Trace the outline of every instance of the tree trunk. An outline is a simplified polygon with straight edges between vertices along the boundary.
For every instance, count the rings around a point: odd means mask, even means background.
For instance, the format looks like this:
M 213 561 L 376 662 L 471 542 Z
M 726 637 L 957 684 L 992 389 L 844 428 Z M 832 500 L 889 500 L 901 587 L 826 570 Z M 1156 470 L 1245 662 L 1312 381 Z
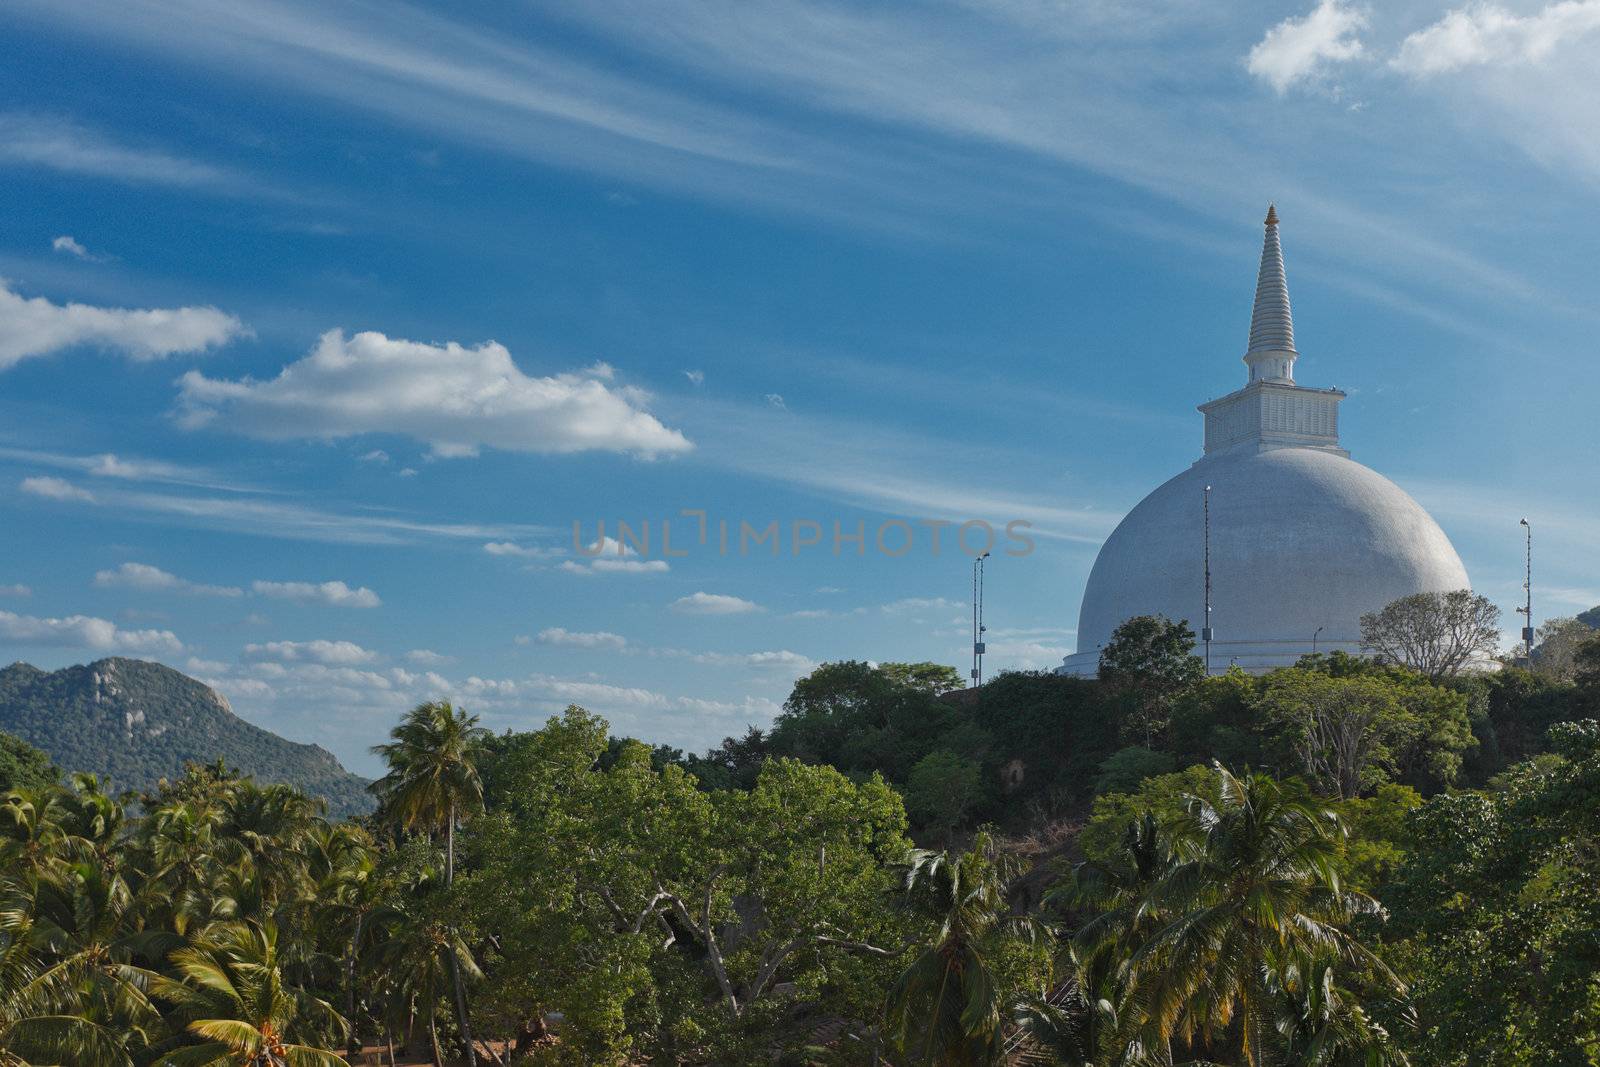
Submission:
M 456 948 L 454 930 L 452 926 L 449 954 L 456 1010 L 468 1067 L 476 1067 L 476 1056 L 466 1006 L 463 983 Z M 452 800 L 446 830 L 446 865 L 445 882 L 447 890 L 452 884 L 454 868 L 453 855 L 454 833 L 456 818 L 456 808 Z
M 363 912 L 357 911 L 356 923 L 346 964 L 347 1000 L 346 1022 L 350 1029 L 350 1035 L 347 1044 L 352 1053 L 359 1051 L 360 1043 L 357 1035 L 355 1017 L 356 994 L 355 989 L 356 957 L 358 950 L 364 916 Z
M 442 1056 L 438 1036 L 435 1015 L 435 1009 L 430 1004 L 429 1012 L 428 1029 L 433 1062 L 433 1067 L 443 1067 Z

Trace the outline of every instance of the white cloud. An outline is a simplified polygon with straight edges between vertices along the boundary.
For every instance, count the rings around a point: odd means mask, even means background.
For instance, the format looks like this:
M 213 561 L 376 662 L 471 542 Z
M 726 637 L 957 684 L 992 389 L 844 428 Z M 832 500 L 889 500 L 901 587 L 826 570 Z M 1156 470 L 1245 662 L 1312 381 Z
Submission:
M 252 583 L 252 589 L 256 594 L 271 598 L 291 600 L 306 603 L 315 602 L 337 607 L 372 608 L 380 606 L 381 600 L 375 592 L 365 587 L 352 588 L 343 581 L 327 581 L 319 583 L 303 582 L 277 582 L 257 580 Z
M 583 372 L 536 378 L 523 374 L 505 347 L 492 341 L 469 349 L 455 342 L 439 345 L 394 339 L 370 330 L 350 337 L 335 329 L 323 335 L 310 355 L 289 365 L 270 381 L 212 379 L 192 370 L 181 379 L 181 422 L 192 428 L 214 423 L 247 435 L 269 439 L 332 439 L 372 432 L 404 434 L 428 443 L 436 457 L 472 456 L 482 447 L 534 453 L 572 453 L 591 450 L 622 452 L 651 457 L 688 451 L 690 442 L 643 409 L 647 396 L 637 389 L 610 385 L 611 369 L 601 363 Z
M 658 650 L 663 654 L 685 656 L 695 663 L 723 666 L 742 666 L 785 673 L 800 674 L 810 673 L 817 665 L 816 661 L 809 657 L 789 650 L 760 651 L 748 653 L 734 653 L 712 652 L 687 653 L 676 650 Z
M 642 559 L 637 550 L 618 540 L 602 535 L 598 549 L 594 545 L 584 546 L 592 552 L 583 561 L 566 560 L 557 568 L 563 572 L 580 575 L 630 574 L 661 573 L 671 570 L 666 559 Z
M 687 614 L 712 615 L 724 615 L 741 614 L 759 611 L 759 606 L 753 602 L 735 596 L 702 592 L 697 592 L 691 595 L 680 598 L 671 605 L 673 610 Z
M 175 480 L 192 477 L 192 473 L 181 467 L 159 461 L 127 460 L 110 453 L 104 453 L 86 458 L 88 463 L 87 470 L 94 475 L 132 480 Z
M 941 611 L 968 606 L 942 597 L 932 598 L 905 598 L 882 605 L 881 611 L 891 614 L 911 614 L 936 610 Z
M 787 410 L 784 398 L 780 394 L 772 393 L 768 393 L 764 398 L 767 404 L 772 407 L 781 410 Z
M 774 701 L 747 697 L 741 702 L 720 701 L 689 697 L 675 697 L 640 687 L 627 687 L 596 681 L 568 679 L 535 673 L 524 679 L 487 679 L 473 675 L 460 684 L 460 690 L 476 704 L 486 702 L 515 702 L 531 699 L 578 704 L 609 717 L 634 710 L 681 711 L 694 715 L 741 722 L 768 722 L 780 709 Z M 653 720 L 654 736 L 659 737 L 666 723 Z M 637 720 L 623 720 L 624 729 L 634 728 Z
M 364 462 L 375 463 L 382 465 L 390 462 L 390 457 L 387 452 L 380 449 L 375 449 L 366 453 L 359 457 L 360 461 Z
M 1452 10 L 1436 22 L 1406 37 L 1392 63 L 1398 70 L 1420 77 L 1446 73 L 1472 66 L 1537 63 L 1559 46 L 1600 30 L 1600 0 L 1566 0 L 1525 16 L 1516 15 L 1493 3 Z
M 442 666 L 454 662 L 454 657 L 449 656 L 426 649 L 416 649 L 406 652 L 404 658 L 409 662 L 424 667 L 431 667 Z
M 68 254 L 88 262 L 104 262 L 108 257 L 90 252 L 87 248 L 70 235 L 62 235 L 54 238 L 51 243 L 52 250 Z
M 177 354 L 199 353 L 247 333 L 246 327 L 237 318 L 214 307 L 193 306 L 170 309 L 135 309 L 105 308 L 76 303 L 56 304 L 42 297 L 24 298 L 0 281 L 0 371 L 26 358 L 40 356 L 78 345 L 89 345 L 120 353 L 136 361 L 150 361 Z
M 96 500 L 93 494 L 63 479 L 50 476 L 25 477 L 20 483 L 20 489 L 25 492 L 50 499 L 91 503 Z
M 0 585 L 0 596 L 23 598 L 30 597 L 32 593 L 31 587 L 18 583 L 16 584 Z
M 540 559 L 559 554 L 558 550 L 537 546 L 526 546 L 513 542 L 486 542 L 483 547 L 484 551 L 491 555 L 535 559 Z
M 1283 93 L 1296 83 L 1317 77 L 1330 64 L 1353 60 L 1363 53 L 1363 44 L 1356 34 L 1369 23 L 1366 14 L 1340 0 L 1322 0 L 1311 13 L 1301 18 L 1289 18 L 1272 27 L 1247 55 L 1246 66 L 1250 73 L 1268 82 L 1279 93 Z
M 45 618 L 0 611 L 0 637 L 16 642 L 62 648 L 81 648 L 99 652 L 126 652 L 140 654 L 175 654 L 183 652 L 184 646 L 171 631 L 150 629 L 138 630 L 122 629 L 109 620 L 76 614 L 63 618 Z
M 247 658 L 276 660 L 288 663 L 307 662 L 330 666 L 346 667 L 373 662 L 378 658 L 378 654 L 350 641 L 318 639 L 309 641 L 279 641 L 245 645 L 244 653 Z
M 134 562 L 126 562 L 114 570 L 103 570 L 96 572 L 94 584 L 101 587 L 128 588 L 144 591 L 166 591 L 205 596 L 238 597 L 243 595 L 243 590 L 235 587 L 201 584 L 184 579 L 151 565 Z
M 533 643 L 533 639 L 530 635 L 522 634 L 514 635 L 513 642 L 518 646 L 527 646 Z
M 699 386 L 703 384 L 705 377 L 703 370 L 684 370 L 683 373 L 690 383 L 695 386 Z
M 536 637 L 539 642 L 545 644 L 584 648 L 598 648 L 621 649 L 628 644 L 623 636 L 609 632 L 577 632 L 558 627 L 542 629 Z
M 585 563 L 568 560 L 563 562 L 558 569 L 568 573 L 583 575 L 660 573 L 670 571 L 670 566 L 665 560 L 617 559 L 601 557 Z

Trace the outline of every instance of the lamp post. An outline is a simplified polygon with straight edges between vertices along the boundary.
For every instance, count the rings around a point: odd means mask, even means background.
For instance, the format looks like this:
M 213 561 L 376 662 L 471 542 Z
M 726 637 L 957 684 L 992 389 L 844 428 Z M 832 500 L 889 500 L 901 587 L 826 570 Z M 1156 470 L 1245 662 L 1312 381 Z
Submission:
M 1525 530 L 1526 535 L 1525 546 L 1525 579 L 1523 585 L 1525 593 L 1525 603 L 1523 607 L 1516 609 L 1518 614 L 1525 616 L 1522 631 L 1522 637 L 1525 648 L 1525 656 L 1527 664 L 1531 669 L 1534 634 L 1531 609 L 1531 525 L 1527 518 L 1522 518 L 1519 523 Z
M 1313 637 L 1313 642 L 1312 653 L 1314 656 L 1317 652 L 1318 642 L 1318 637 L 1325 627 L 1320 625 L 1314 632 Z
M 986 630 L 983 620 L 984 562 L 990 555 L 990 551 L 985 551 L 974 559 L 973 582 L 973 664 L 970 675 L 975 689 L 981 687 L 982 677 L 982 658 L 986 651 L 986 644 L 984 637 Z
M 1203 552 L 1204 584 L 1204 611 L 1201 635 L 1204 647 L 1205 674 L 1210 676 L 1210 656 L 1213 633 L 1211 622 L 1212 607 L 1211 600 L 1211 576 L 1209 560 L 1209 498 L 1212 488 L 1209 484 L 1204 487 L 1203 498 Z

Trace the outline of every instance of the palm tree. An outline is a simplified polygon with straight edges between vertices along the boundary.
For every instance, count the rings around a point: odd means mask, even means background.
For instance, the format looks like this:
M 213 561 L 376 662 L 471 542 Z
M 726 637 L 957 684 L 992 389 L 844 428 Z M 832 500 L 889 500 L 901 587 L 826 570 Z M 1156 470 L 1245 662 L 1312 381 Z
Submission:
M 180 940 L 171 932 L 145 928 L 135 897 L 119 873 L 109 872 L 96 863 L 84 861 L 68 866 L 59 877 L 40 882 L 34 896 L 31 936 L 50 965 L 39 975 L 39 984 L 61 992 L 60 1002 L 75 1014 L 121 1028 L 130 1036 L 140 1036 L 140 1028 L 157 1014 L 146 996 L 156 974 L 137 961 L 159 959 Z
M 385 977 L 389 1023 L 399 1023 L 401 1031 L 410 1031 L 420 1005 L 424 1013 L 435 1067 L 442 1064 L 434 1009 L 447 980 L 455 982 L 463 972 L 477 979 L 482 976 L 470 950 L 452 926 L 432 916 L 387 907 L 371 917 L 371 922 L 381 933 L 374 939 L 373 950 L 377 970 Z
M 349 824 L 339 824 L 327 828 L 319 838 L 317 852 L 319 878 L 316 893 L 319 917 L 345 945 L 343 963 L 345 994 L 345 1016 L 352 1026 L 351 1052 L 358 1047 L 355 1030 L 357 997 L 357 971 L 368 920 L 383 906 L 386 887 L 377 874 L 377 854 L 366 832 Z
M 157 1067 L 345 1067 L 344 1059 L 318 1046 L 343 1036 L 344 1022 L 329 1004 L 284 982 L 280 969 L 275 925 L 250 922 L 217 924 L 192 947 L 175 950 L 169 959 L 182 981 L 159 976 L 155 984 L 156 994 L 173 1005 L 173 1014 L 183 1021 L 185 1030 L 202 1041 L 170 1052 L 157 1061 Z
M 1309 1067 L 1406 1067 L 1409 1059 L 1389 1033 L 1364 1007 L 1358 995 L 1338 984 L 1335 961 L 1325 958 L 1312 961 L 1297 961 L 1269 976 L 1269 983 L 1278 995 L 1276 1029 L 1284 1048 L 1286 1062 Z M 1409 1011 L 1402 1010 L 1402 1018 L 1409 1016 Z
M 15 884 L 2 884 L 0 891 L 6 902 L 0 909 L 0 1067 L 25 1067 L 33 1063 L 91 1063 L 108 1067 L 133 1067 L 127 1045 L 126 1020 L 102 1021 L 88 1017 L 73 1001 L 70 972 L 46 966 L 41 959 L 33 922 L 24 907 L 25 901 Z
M 1277 994 L 1273 978 L 1298 961 L 1335 957 L 1387 975 L 1387 970 L 1345 930 L 1353 915 L 1378 913 L 1374 900 L 1343 888 L 1336 867 L 1343 826 L 1336 812 L 1296 780 L 1281 782 L 1261 773 L 1236 776 L 1217 764 L 1215 796 L 1187 796 L 1185 816 L 1174 825 L 1174 862 L 1148 890 L 1149 906 L 1172 917 L 1127 958 L 1131 1007 L 1154 1032 L 1192 1044 L 1198 1039 L 1208 1045 L 1233 1031 L 1241 1057 L 1252 1067 L 1262 1063 Z
M 903 887 L 908 898 L 939 916 L 936 940 L 919 953 L 889 989 L 886 1010 L 889 1034 L 911 1065 L 951 1067 L 997 1063 L 1004 1053 L 1002 1010 L 1004 998 L 985 956 L 995 935 L 1005 929 L 1036 935 L 1043 925 L 1010 912 L 1005 891 L 1016 870 L 998 855 L 989 834 L 979 832 L 968 852 L 954 858 L 947 852 L 913 851 L 908 858 Z
M 1115 1045 L 1123 1059 L 1135 1061 L 1147 1055 L 1147 1047 L 1159 1061 L 1172 1061 L 1165 1036 L 1139 1033 L 1140 1017 L 1127 1009 L 1133 979 L 1126 962 L 1171 918 L 1152 898 L 1152 890 L 1175 863 L 1168 840 L 1152 812 L 1127 824 L 1115 852 L 1104 861 L 1089 860 L 1077 865 L 1069 882 L 1047 899 L 1050 904 L 1068 907 L 1086 907 L 1098 913 L 1076 931 L 1070 948 L 1075 985 L 1068 1006 L 1077 1008 L 1075 1022 L 1062 1006 L 1052 1013 L 1030 1015 L 1029 1029 L 1044 1030 L 1046 1047 L 1062 1048 L 1058 1035 L 1086 1042 L 1085 1058 L 1090 1058 L 1104 1044 Z
M 372 748 L 389 765 L 389 772 L 370 787 L 380 800 L 380 812 L 406 829 L 423 829 L 431 833 L 443 830 L 445 845 L 445 887 L 453 885 L 455 828 L 460 820 L 482 809 L 483 787 L 475 764 L 489 733 L 477 725 L 478 718 L 456 710 L 446 701 L 419 704 L 391 732 L 391 742 Z M 460 966 L 455 952 L 449 955 L 455 1006 L 469 1067 L 476 1064 Z

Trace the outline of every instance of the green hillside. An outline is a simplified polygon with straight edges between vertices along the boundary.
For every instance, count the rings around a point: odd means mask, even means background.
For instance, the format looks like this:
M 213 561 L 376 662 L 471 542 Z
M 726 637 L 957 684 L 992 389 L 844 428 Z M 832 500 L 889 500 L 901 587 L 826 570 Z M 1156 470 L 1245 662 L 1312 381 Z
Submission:
M 110 658 L 49 673 L 22 662 L 0 670 L 0 728 L 43 750 L 61 769 L 97 773 L 115 788 L 150 789 L 161 777 L 179 777 L 186 761 L 209 763 L 222 758 L 228 765 L 263 781 L 288 783 L 326 800 L 333 816 L 370 811 L 365 780 L 346 771 L 331 753 L 316 745 L 294 743 L 238 718 L 221 695 L 195 679 L 157 663 L 121 658 Z

